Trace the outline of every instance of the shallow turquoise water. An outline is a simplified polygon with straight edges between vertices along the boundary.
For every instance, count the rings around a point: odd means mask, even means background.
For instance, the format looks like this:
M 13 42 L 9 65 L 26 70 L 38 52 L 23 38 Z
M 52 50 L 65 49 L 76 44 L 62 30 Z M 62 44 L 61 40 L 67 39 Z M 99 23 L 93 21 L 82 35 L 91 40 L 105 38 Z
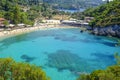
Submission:
M 1 41 L 0 42 L 0 56 L 1 58 L 10 57 L 14 58 L 16 61 L 23 62 L 28 62 L 32 64 L 35 64 L 42 67 L 46 73 L 51 79 L 52 80 L 75 80 L 78 75 L 82 73 L 88 73 L 94 70 L 99 69 L 104 69 L 108 66 L 115 64 L 115 60 L 113 55 L 115 52 L 119 52 L 120 54 L 120 47 L 115 47 L 117 41 L 109 38 L 95 36 L 87 33 L 80 33 L 79 29 L 75 28 L 76 29 L 70 28 L 72 29 L 54 29 L 39 31 L 34 32 L 17 36 L 5 39 Z

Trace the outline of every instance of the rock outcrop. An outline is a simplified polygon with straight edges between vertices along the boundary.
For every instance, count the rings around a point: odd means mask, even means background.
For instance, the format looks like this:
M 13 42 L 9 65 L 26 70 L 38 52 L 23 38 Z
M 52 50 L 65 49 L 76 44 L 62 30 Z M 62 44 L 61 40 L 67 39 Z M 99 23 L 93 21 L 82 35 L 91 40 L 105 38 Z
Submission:
M 119 37 L 120 39 L 120 25 L 116 25 L 112 26 L 104 27 L 99 27 L 93 28 L 91 32 L 92 32 L 92 34 L 104 36 L 106 36 Z

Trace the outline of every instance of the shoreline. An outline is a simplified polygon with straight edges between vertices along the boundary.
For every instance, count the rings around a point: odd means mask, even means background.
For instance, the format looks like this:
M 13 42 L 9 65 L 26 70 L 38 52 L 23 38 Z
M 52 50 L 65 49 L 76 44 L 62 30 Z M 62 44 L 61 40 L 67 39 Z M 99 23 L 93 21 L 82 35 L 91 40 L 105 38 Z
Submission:
M 61 29 L 66 28 L 77 28 L 75 27 L 64 25 L 64 26 L 60 24 L 51 25 L 43 24 L 42 25 L 33 27 L 29 27 L 25 28 L 16 29 L 8 31 L 1 31 L 0 34 L 0 41 L 6 38 L 7 38 L 19 35 L 32 32 L 40 30 L 44 30 L 53 29 L 58 29 L 63 28 Z

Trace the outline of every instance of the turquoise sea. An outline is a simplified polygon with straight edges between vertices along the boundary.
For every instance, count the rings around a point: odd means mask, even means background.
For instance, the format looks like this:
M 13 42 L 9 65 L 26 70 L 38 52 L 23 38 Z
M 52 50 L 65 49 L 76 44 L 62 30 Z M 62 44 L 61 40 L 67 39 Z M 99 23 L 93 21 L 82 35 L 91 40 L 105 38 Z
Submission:
M 117 42 L 115 39 L 104 37 L 97 36 L 86 33 L 88 32 L 80 33 L 80 28 L 70 28 L 68 29 L 54 29 L 44 30 L 28 33 L 17 36 L 12 37 L 4 39 L 5 40 L 0 41 L 0 57 L 2 58 L 11 57 L 18 62 L 27 62 L 31 64 L 35 64 L 38 66 L 42 67 L 42 68 L 51 79 L 52 80 L 74 80 L 82 73 L 88 73 L 94 70 L 99 69 L 104 69 L 108 66 L 113 65 L 116 63 L 114 58 L 114 54 L 115 52 L 119 52 L 120 54 L 120 47 L 116 47 L 114 46 L 118 43 Z

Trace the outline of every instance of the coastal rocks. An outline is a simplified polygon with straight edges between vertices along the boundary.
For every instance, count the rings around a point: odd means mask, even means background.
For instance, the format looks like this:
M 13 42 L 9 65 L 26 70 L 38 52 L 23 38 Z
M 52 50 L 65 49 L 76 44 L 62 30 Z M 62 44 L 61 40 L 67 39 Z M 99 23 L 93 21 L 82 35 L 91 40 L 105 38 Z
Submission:
M 115 26 L 102 27 L 97 27 L 92 30 L 92 33 L 96 35 L 106 36 L 119 37 L 120 39 L 120 25 L 113 25 Z
M 120 37 L 120 28 L 117 32 L 116 30 L 116 34 Z

